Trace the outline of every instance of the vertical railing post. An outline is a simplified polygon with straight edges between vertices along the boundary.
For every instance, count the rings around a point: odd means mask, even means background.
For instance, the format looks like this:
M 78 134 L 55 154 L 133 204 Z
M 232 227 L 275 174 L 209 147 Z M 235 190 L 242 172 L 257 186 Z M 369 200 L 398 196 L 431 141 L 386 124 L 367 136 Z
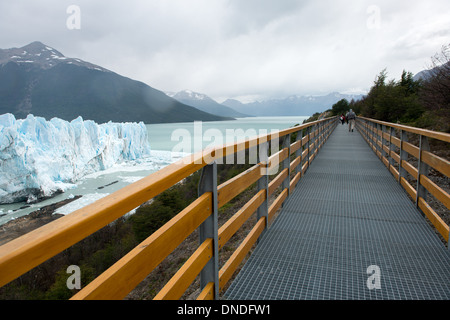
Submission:
M 377 132 L 377 125 L 374 121 L 372 124 L 373 131 L 372 132 L 372 140 L 374 151 L 376 155 L 377 156 L 378 156 L 377 152 L 378 150 L 377 139 L 378 141 Z
M 398 182 L 401 183 L 401 178 L 405 178 L 406 180 L 407 173 L 406 169 L 402 167 L 402 160 L 407 161 L 408 157 L 408 153 L 403 149 L 403 144 L 408 141 L 407 132 L 403 130 L 401 130 L 401 135 L 400 150 L 400 154 L 399 173 L 399 178 Z
M 363 121 L 364 121 L 363 125 L 364 129 L 362 130 L 364 130 L 364 134 L 366 141 L 370 145 L 369 133 L 368 126 L 368 121 L 364 119 Z
M 376 141 L 377 149 L 377 156 L 379 151 L 379 157 L 382 162 L 382 128 L 381 124 L 377 124 L 376 126 L 377 142 Z
M 291 134 L 289 134 L 284 137 L 283 143 L 283 147 L 282 145 L 283 150 L 287 148 L 288 150 L 288 154 L 287 158 L 283 160 L 283 166 L 282 170 L 288 169 L 288 175 L 284 180 L 282 183 L 282 188 L 285 189 L 287 188 L 288 192 L 288 197 L 290 193 L 290 146 Z M 284 201 L 283 204 L 285 203 Z
M 389 170 L 391 170 L 391 168 L 394 164 L 394 160 L 392 156 L 392 154 L 394 151 L 394 146 L 395 146 L 392 142 L 392 137 L 395 133 L 395 129 L 392 127 L 390 127 L 389 134 Z
M 369 144 L 370 147 L 370 130 L 369 125 L 370 127 L 370 122 L 367 120 L 365 120 L 365 124 L 366 136 L 367 139 L 366 139 Z
M 324 140 L 325 142 L 328 138 L 329 132 L 330 131 L 332 126 L 333 126 L 333 125 L 331 121 L 333 120 L 329 120 L 324 123 L 325 131 Z
M 298 149 L 297 148 L 296 153 L 295 155 L 296 159 L 299 157 L 301 157 L 303 149 L 302 142 L 303 134 L 303 130 L 299 130 L 298 132 L 297 130 L 296 142 L 299 142 L 300 140 L 300 145 Z M 304 159 L 300 158 L 300 163 L 296 168 L 296 174 L 300 172 L 303 164 L 303 160 Z
M 336 120 L 329 120 L 328 127 L 329 128 L 329 132 L 327 134 L 327 140 L 331 134 L 336 128 L 340 122 L 338 118 L 334 119 Z
M 366 141 L 367 142 L 366 138 L 365 129 L 365 120 L 361 120 L 357 119 L 356 124 L 357 122 L 357 127 L 359 127 L 359 131 L 361 135 Z
M 323 123 L 321 121 L 318 125 L 318 152 L 321 147 L 322 141 Z
M 428 141 L 428 137 L 420 135 L 419 146 L 418 170 L 417 180 L 416 205 L 418 208 L 419 197 L 422 197 L 425 201 L 427 197 L 427 191 L 425 187 L 421 184 L 421 180 L 420 175 L 428 176 L 429 168 L 427 164 L 422 161 L 422 152 L 425 151 L 429 151 L 430 149 Z
M 367 127 L 368 131 L 368 135 L 369 145 L 373 150 L 374 145 L 373 147 L 373 122 L 369 121 Z
M 321 127 L 322 123 L 318 123 L 318 127 L 317 132 L 318 130 L 317 137 L 317 153 L 318 153 L 320 148 L 321 142 Z
M 269 142 L 264 142 L 259 145 L 258 159 L 258 163 L 260 163 L 261 177 L 258 181 L 258 192 L 265 189 L 265 194 L 266 196 L 264 202 L 258 207 L 257 212 L 257 222 L 261 217 L 265 217 L 266 221 L 266 229 L 268 226 L 268 214 L 269 192 L 268 188 L 269 182 L 269 178 L 268 165 L 269 167 L 268 158 Z
M 387 129 L 385 125 L 382 125 L 381 128 L 382 128 L 381 133 L 381 156 L 386 158 L 388 161 L 388 168 L 389 166 L 389 157 L 387 157 L 387 154 L 384 148 L 385 145 L 387 141 L 384 136 L 384 135 L 387 131 Z
M 218 245 L 218 208 L 217 185 L 217 164 L 215 161 L 203 168 L 199 184 L 199 196 L 210 191 L 212 194 L 212 214 L 199 226 L 199 239 L 201 244 L 207 239 L 213 239 L 213 255 L 210 260 L 203 269 L 200 274 L 200 287 L 201 291 L 209 282 L 214 282 L 214 299 L 218 299 L 219 289 L 219 273 L 218 252 L 219 254 Z
M 306 168 L 307 169 L 308 169 L 311 163 L 311 145 L 311 126 L 307 128 L 307 133 L 308 137 L 307 146 L 308 153 L 307 154 L 307 160 L 308 164 Z
M 371 123 L 367 120 L 366 121 L 366 133 L 367 141 L 369 142 L 369 146 L 370 146 L 371 140 L 371 136 L 370 127 Z
M 364 128 L 366 139 L 366 140 L 370 145 L 369 130 L 368 128 L 369 124 L 367 120 L 364 120 Z
M 319 129 L 319 125 L 316 123 L 314 126 L 314 139 L 313 137 L 314 143 L 313 153 L 316 154 L 318 150 L 317 149 L 318 143 Z M 314 154 L 314 158 L 316 157 Z
M 365 125 L 366 139 L 366 140 L 370 147 L 370 137 L 369 126 L 370 124 L 368 120 L 364 120 L 365 122 L 364 127 Z

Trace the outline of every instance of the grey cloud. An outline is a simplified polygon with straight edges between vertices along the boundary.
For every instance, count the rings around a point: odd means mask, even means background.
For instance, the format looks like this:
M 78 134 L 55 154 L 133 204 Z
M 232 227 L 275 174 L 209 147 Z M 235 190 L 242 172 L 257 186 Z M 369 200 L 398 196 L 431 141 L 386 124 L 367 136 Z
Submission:
M 158 0 L 138 1 L 40 0 L 0 1 L 0 47 L 22 46 L 33 41 L 38 40 L 56 48 L 67 56 L 78 57 L 140 81 L 162 90 L 173 91 L 188 89 L 218 97 L 257 96 L 318 93 L 369 88 L 377 73 L 386 67 L 394 76 L 403 69 L 418 73 L 430 58 L 445 43 L 438 43 L 448 36 L 449 24 L 443 17 L 450 7 L 447 0 L 414 1 L 362 0 L 321 1 L 299 0 Z M 65 23 L 67 18 L 66 7 L 76 3 L 81 9 L 81 30 L 67 30 Z M 368 7 L 374 4 L 380 8 L 381 28 L 368 29 Z

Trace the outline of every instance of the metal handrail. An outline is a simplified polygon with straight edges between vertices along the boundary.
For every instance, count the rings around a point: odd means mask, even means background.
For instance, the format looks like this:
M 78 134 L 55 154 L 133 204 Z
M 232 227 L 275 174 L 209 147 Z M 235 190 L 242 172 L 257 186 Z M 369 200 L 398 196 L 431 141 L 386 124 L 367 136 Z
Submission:
M 208 272 L 212 275 L 213 283 L 209 280 L 202 281 L 202 291 L 198 299 L 218 298 L 218 293 L 230 278 L 237 266 L 273 218 L 275 213 L 295 186 L 337 124 L 337 119 L 333 117 L 301 125 L 274 133 L 263 135 L 201 152 L 191 155 L 120 190 L 89 205 L 0 246 L 0 287 L 6 284 L 124 215 L 131 210 L 161 193 L 195 172 L 202 169 L 211 172 L 205 182 L 209 187 L 203 186 L 204 193 L 176 216 L 80 291 L 71 299 L 122 299 L 158 265 L 185 239 L 196 229 L 208 230 L 211 220 L 218 234 L 207 235 L 193 255 L 158 295 L 157 299 L 177 299 L 199 272 L 206 280 Z M 288 142 L 280 152 L 260 162 L 252 168 L 219 186 L 214 185 L 214 162 L 220 158 L 255 146 L 263 146 L 271 141 L 283 137 Z M 208 271 L 211 260 L 217 261 L 218 249 L 255 210 L 259 213 L 257 223 L 247 237 L 219 272 L 216 267 Z M 217 209 L 254 182 L 258 182 L 258 193 L 234 215 L 225 225 L 218 229 L 217 224 Z M 282 163 L 282 171 L 269 183 L 267 177 L 267 169 Z M 279 185 L 283 188 L 275 200 L 269 207 L 268 202 L 270 196 Z M 297 135 L 296 143 L 290 144 L 291 133 L 304 132 Z M 297 172 L 292 180 L 289 172 Z M 295 158 L 291 163 L 290 156 L 295 153 Z
M 446 177 L 450 177 L 450 163 L 448 160 L 438 156 L 430 151 L 429 138 L 448 143 L 450 142 L 450 134 L 441 132 L 437 132 L 408 126 L 381 121 L 363 117 L 358 117 L 357 121 L 357 125 L 363 137 L 369 145 L 410 196 L 416 205 L 435 227 L 442 236 L 449 247 L 449 227 L 430 205 L 427 201 L 427 193 L 429 193 L 450 210 L 450 195 L 429 178 L 429 169 L 430 167 L 438 171 Z M 408 141 L 407 133 L 418 135 L 418 147 Z M 416 181 L 416 189 L 408 182 L 407 173 Z M 417 168 L 408 162 L 408 155 L 416 159 L 417 163 Z M 395 151 L 397 148 L 399 152 Z

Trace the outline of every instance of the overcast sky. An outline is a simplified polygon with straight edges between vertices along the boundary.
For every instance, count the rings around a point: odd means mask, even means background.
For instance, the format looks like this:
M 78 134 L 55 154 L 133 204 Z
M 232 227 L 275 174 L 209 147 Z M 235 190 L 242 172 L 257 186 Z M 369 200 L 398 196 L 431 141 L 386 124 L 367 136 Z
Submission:
M 100 0 L 26 0 L 8 1 L 0 1 L 0 48 L 21 47 L 33 41 L 40 41 L 58 50 L 65 55 L 94 63 L 163 91 L 177 91 L 188 89 L 206 94 L 221 102 L 224 98 L 257 99 L 295 95 L 318 95 L 336 91 L 343 93 L 360 93 L 368 90 L 379 72 L 386 67 L 389 78 L 399 78 L 403 69 L 417 73 L 429 65 L 431 56 L 440 51 L 442 46 L 450 43 L 450 0 L 391 0 L 387 1 L 341 0 L 131 0 L 124 1 Z M 72 10 L 74 4 L 80 11 Z

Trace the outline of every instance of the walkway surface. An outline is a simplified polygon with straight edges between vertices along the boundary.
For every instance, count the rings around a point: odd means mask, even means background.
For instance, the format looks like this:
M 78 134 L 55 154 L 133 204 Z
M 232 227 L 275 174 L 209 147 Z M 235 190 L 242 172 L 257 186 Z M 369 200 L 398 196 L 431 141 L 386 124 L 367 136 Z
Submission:
M 348 126 L 339 124 L 289 198 L 275 222 L 264 234 L 250 258 L 224 295 L 224 299 L 281 300 L 313 299 L 352 300 L 387 299 L 391 300 L 406 299 L 450 299 L 450 252 L 441 241 L 401 187 L 366 143 L 358 132 L 348 132 Z

